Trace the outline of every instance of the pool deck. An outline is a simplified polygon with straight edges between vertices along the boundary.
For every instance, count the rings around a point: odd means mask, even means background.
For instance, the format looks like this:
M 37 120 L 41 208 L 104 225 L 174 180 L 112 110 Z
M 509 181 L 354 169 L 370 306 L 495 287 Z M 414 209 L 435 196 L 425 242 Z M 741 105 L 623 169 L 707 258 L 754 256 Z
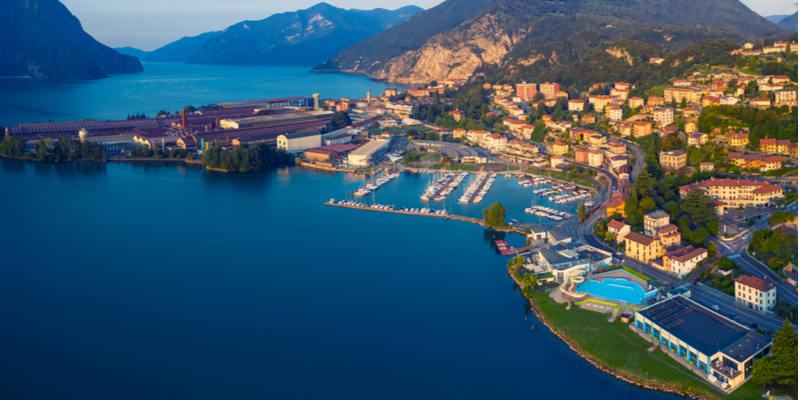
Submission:
M 565 303 L 573 301 L 583 309 L 604 313 L 609 312 L 614 314 L 616 309 L 619 313 L 627 308 L 630 309 L 640 309 L 646 307 L 645 305 L 591 295 L 578 299 L 571 296 L 558 289 L 551 292 L 550 297 L 559 303 Z M 646 293 L 648 290 L 648 283 L 624 270 L 615 270 L 591 275 L 590 280 L 599 282 L 607 278 L 617 279 L 620 278 L 632 281 L 640 285 Z

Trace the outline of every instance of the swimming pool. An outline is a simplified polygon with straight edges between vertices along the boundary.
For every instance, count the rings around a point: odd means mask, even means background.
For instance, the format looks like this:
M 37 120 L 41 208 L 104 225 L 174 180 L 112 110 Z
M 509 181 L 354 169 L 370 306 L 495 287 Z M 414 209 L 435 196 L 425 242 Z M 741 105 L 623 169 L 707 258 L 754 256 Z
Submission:
M 606 278 L 601 281 L 589 280 L 577 285 L 576 292 L 581 293 L 587 292 L 591 295 L 597 297 L 637 304 L 642 304 L 646 294 L 644 289 L 638 284 L 623 278 Z

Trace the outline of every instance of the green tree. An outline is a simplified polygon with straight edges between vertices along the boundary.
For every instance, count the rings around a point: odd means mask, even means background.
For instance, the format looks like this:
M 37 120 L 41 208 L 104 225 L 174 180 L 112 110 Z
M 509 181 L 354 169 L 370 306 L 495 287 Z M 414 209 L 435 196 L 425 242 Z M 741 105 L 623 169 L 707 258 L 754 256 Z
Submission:
M 639 206 L 642 212 L 646 213 L 650 211 L 655 209 L 656 207 L 655 201 L 650 197 L 645 197 L 639 202 Z
M 349 116 L 346 112 L 341 111 L 337 111 L 332 114 L 331 119 L 331 124 L 334 129 L 339 129 L 351 125 L 351 120 Z
M 380 128 L 380 123 L 378 121 L 374 121 L 371 125 L 371 126 L 373 129 L 377 129 Z
M 709 221 L 706 225 L 706 227 L 709 233 L 713 235 L 717 235 L 719 231 L 719 226 L 718 222 L 716 220 L 712 221 Z
M 577 211 L 578 215 L 579 221 L 584 221 L 586 217 L 586 207 L 584 203 L 580 204 Z
M 758 383 L 765 384 L 775 382 L 779 384 L 796 386 L 798 375 L 798 337 L 791 325 L 787 319 L 777 333 L 773 340 L 772 350 L 770 356 L 755 360 L 753 367 L 753 379 Z
M 663 207 L 665 211 L 667 211 L 673 218 L 677 217 L 680 211 L 680 207 L 678 203 L 674 201 L 667 201 L 669 202 L 665 203 Z
M 483 210 L 484 220 L 484 224 L 489 227 L 499 227 L 504 228 L 508 225 L 504 221 L 507 209 L 500 203 L 496 202 L 487 209 Z

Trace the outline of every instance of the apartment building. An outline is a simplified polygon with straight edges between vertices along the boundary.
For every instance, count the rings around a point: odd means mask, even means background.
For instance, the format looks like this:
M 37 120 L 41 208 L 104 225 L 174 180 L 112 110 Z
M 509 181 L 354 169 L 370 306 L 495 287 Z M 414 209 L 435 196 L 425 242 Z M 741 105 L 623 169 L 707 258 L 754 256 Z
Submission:
M 752 309 L 760 311 L 773 311 L 777 302 L 776 291 L 776 285 L 773 283 L 755 276 L 741 276 L 734 279 L 735 285 L 735 292 L 736 302 L 744 305 Z
M 661 242 L 655 239 L 636 232 L 629 232 L 624 238 L 626 249 L 626 256 L 636 259 L 642 262 L 648 263 L 653 260 L 664 255 L 664 250 Z
M 665 126 L 670 124 L 674 122 L 674 110 L 670 107 L 657 107 L 653 112 L 653 118 L 656 123 L 660 126 Z
M 749 135 L 746 133 L 732 133 L 728 135 L 728 142 L 729 146 L 734 147 L 742 147 L 746 146 L 749 142 Z
M 668 253 L 663 256 L 662 263 L 664 270 L 681 276 L 683 277 L 691 272 L 697 265 L 700 262 L 707 257 L 708 251 L 702 248 L 695 248 L 691 245 L 673 251 Z
M 685 167 L 687 162 L 687 153 L 685 150 L 675 149 L 660 153 L 659 157 L 662 168 L 670 170 L 675 170 L 680 169 Z
M 648 214 L 644 216 L 644 226 L 645 234 L 651 237 L 656 237 L 656 230 L 661 227 L 669 225 L 669 214 L 661 210 L 657 210 Z
M 712 178 L 707 180 L 680 187 L 680 196 L 685 195 L 696 189 L 703 190 L 706 194 L 714 199 L 724 202 L 728 208 L 762 206 L 766 205 L 783 196 L 781 188 L 767 182 L 744 179 L 718 178 L 719 179 Z

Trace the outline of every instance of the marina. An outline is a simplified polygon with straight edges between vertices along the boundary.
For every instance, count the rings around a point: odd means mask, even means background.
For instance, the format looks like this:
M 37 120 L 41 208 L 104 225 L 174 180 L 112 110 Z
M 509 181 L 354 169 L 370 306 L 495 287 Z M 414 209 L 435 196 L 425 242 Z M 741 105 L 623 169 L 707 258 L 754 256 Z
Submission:
M 535 215 L 540 217 L 547 218 L 552 220 L 559 221 L 572 217 L 573 215 L 569 213 L 561 211 L 556 210 L 548 207 L 538 206 L 533 206 L 525 209 L 525 213 Z
M 487 194 L 496 180 L 497 174 L 481 173 L 468 187 L 465 192 L 459 200 L 459 203 L 480 203 Z

